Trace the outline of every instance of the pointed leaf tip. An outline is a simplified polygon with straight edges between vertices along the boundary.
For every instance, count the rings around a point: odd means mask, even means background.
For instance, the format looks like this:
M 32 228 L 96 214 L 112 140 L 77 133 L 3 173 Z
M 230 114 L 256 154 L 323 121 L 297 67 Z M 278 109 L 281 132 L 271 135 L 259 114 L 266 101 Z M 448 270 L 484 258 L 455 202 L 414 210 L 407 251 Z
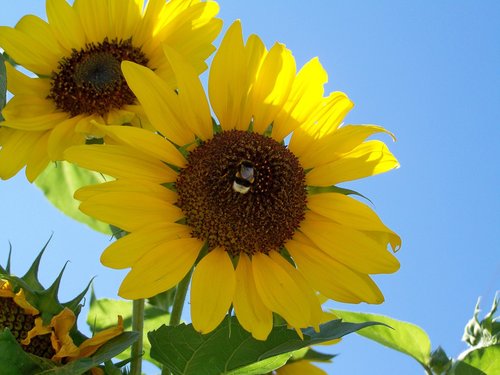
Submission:
M 21 279 L 23 280 L 35 290 L 42 290 L 44 289 L 38 278 L 39 266 L 43 255 L 46 249 L 52 238 L 53 232 L 33 262 L 29 269 L 26 273 Z

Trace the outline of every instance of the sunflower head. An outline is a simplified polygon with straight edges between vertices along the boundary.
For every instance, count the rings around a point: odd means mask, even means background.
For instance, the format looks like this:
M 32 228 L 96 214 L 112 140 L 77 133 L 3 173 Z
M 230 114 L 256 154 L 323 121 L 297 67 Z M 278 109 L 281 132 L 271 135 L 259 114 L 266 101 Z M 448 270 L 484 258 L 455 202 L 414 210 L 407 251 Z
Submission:
M 228 30 L 213 60 L 208 80 L 208 98 L 197 74 L 174 49 L 165 47 L 165 54 L 175 74 L 177 85 L 175 91 L 155 72 L 139 64 L 123 61 L 122 70 L 129 86 L 143 107 L 156 134 L 138 128 L 102 125 L 105 135 L 114 141 L 103 145 L 76 146 L 64 152 L 67 160 L 114 177 L 115 181 L 80 189 L 74 197 L 82 201 L 80 208 L 84 213 L 131 233 L 107 248 L 100 259 L 109 267 L 131 269 L 118 291 L 122 297 L 132 299 L 149 297 L 173 287 L 194 267 L 190 296 L 193 327 L 203 333 L 211 332 L 222 321 L 227 311 L 233 309 L 242 326 L 259 339 L 265 339 L 272 329 L 273 315 L 278 314 L 293 328 L 319 327 L 322 312 L 317 293 L 337 301 L 351 303 L 382 303 L 384 297 L 370 275 L 396 272 L 400 264 L 388 249 L 398 250 L 401 242 L 399 236 L 385 225 L 371 208 L 352 196 L 354 192 L 336 185 L 390 171 L 400 164 L 382 141 L 367 139 L 377 133 L 392 134 L 378 125 L 344 125 L 344 118 L 354 105 L 345 93 L 337 92 L 323 95 L 327 75 L 316 57 L 297 71 L 294 56 L 283 44 L 277 43 L 268 50 L 255 34 L 244 41 L 240 22 L 235 22 Z
M 123 325 L 120 316 L 117 326 L 97 334 L 89 340 L 76 329 L 75 323 L 82 305 L 80 304 L 91 283 L 78 295 L 73 299 L 64 303 L 60 303 L 57 296 L 64 268 L 50 287 L 45 289 L 38 279 L 38 270 L 41 258 L 46 247 L 45 246 L 32 264 L 27 273 L 21 277 L 14 276 L 10 272 L 10 256 L 5 268 L 0 266 L 0 330 L 9 329 L 11 333 L 24 351 L 40 357 L 51 359 L 59 364 L 75 359 L 92 355 L 100 346 L 123 331 Z

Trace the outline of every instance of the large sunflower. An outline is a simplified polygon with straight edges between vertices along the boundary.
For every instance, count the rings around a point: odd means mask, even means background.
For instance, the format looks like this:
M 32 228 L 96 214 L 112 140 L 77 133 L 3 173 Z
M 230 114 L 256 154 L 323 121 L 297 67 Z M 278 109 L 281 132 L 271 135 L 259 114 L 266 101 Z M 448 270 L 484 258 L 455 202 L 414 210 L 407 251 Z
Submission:
M 168 45 L 179 53 L 200 73 L 206 69 L 205 59 L 213 52 L 212 42 L 220 31 L 221 21 L 214 18 L 219 9 L 217 3 L 197 0 L 149 0 L 145 6 L 144 0 L 75 0 L 71 6 L 64 0 L 46 0 L 48 22 L 32 15 L 24 16 L 14 28 L 0 26 L 0 46 L 21 66 L 38 76 L 31 79 L 7 63 L 8 89 L 14 96 L 1 113 L 6 121 L 1 123 L 0 178 L 9 179 L 25 166 L 27 178 L 32 181 L 40 174 L 50 160 L 61 160 L 64 149 L 71 145 L 84 143 L 88 139 L 102 136 L 91 126 L 92 119 L 107 124 L 126 124 L 144 127 L 148 125 L 134 95 L 127 86 L 120 69 L 120 63 L 124 60 L 131 61 L 150 68 L 166 80 L 173 83 L 172 71 L 163 53 L 163 46 Z
M 387 132 L 382 127 L 340 125 L 352 104 L 344 93 L 335 92 L 324 98 L 322 88 L 328 77 L 317 59 L 312 59 L 297 74 L 293 55 L 281 44 L 275 44 L 268 52 L 259 38 L 253 35 L 244 44 L 240 22 L 230 27 L 214 57 L 209 79 L 209 100 L 220 125 L 213 125 L 208 102 L 197 75 L 174 50 L 166 47 L 166 54 L 174 70 L 178 86 L 175 92 L 151 70 L 131 62 L 122 62 L 122 69 L 129 85 L 143 107 L 151 123 L 162 136 L 136 128 L 109 126 L 103 128 L 116 144 L 79 146 L 68 149 L 65 156 L 68 160 L 115 177 L 116 181 L 81 189 L 77 194 L 83 212 L 131 233 L 107 248 L 100 259 L 105 265 L 114 268 L 131 268 L 118 291 L 121 296 L 130 299 L 149 297 L 173 287 L 195 266 L 191 289 L 191 316 L 194 327 L 204 333 L 214 330 L 232 305 L 239 322 L 258 339 L 265 339 L 272 328 L 274 311 L 296 329 L 319 324 L 322 314 L 317 292 L 336 301 L 382 303 L 383 295 L 368 274 L 396 272 L 399 262 L 387 249 L 389 243 L 395 251 L 400 246 L 400 237 L 382 223 L 370 208 L 333 185 L 387 171 L 399 165 L 382 141 L 365 139 L 374 133 Z M 292 132 L 288 147 L 283 141 Z

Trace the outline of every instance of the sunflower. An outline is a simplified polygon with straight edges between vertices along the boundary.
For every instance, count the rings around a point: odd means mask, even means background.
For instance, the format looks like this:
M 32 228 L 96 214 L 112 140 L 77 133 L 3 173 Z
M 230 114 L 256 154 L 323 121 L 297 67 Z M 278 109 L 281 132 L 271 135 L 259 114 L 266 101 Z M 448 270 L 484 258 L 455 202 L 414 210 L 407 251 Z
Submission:
M 8 328 L 26 352 L 34 354 L 40 357 L 52 359 L 55 363 L 66 363 L 81 358 L 85 358 L 90 356 L 105 343 L 123 332 L 123 321 L 119 315 L 117 326 L 99 332 L 91 338 L 84 340 L 80 345 L 76 346 L 69 332 L 75 327 L 76 317 L 73 311 L 66 307 L 58 314 L 53 316 L 48 324 L 44 324 L 40 311 L 29 303 L 22 288 L 15 292 L 10 281 L 0 278 L 0 331 Z M 91 373 L 95 374 L 101 374 L 96 367 Z
M 401 245 L 399 236 L 383 224 L 371 208 L 350 196 L 336 184 L 381 173 L 397 167 L 398 163 L 382 141 L 365 139 L 370 135 L 387 131 L 377 126 L 339 125 L 353 104 L 344 93 L 336 92 L 324 97 L 323 86 L 328 77 L 316 57 L 297 73 L 294 59 L 290 51 L 277 42 L 268 52 L 259 37 L 252 34 L 244 44 L 241 27 L 238 21 L 229 28 L 214 58 L 209 77 L 208 88 L 211 106 L 220 124 L 213 124 L 209 105 L 196 72 L 173 49 L 165 47 L 166 55 L 176 75 L 177 88 L 175 92 L 150 69 L 131 62 L 122 62 L 124 76 L 158 134 L 131 127 L 101 126 L 114 144 L 77 146 L 66 150 L 65 157 L 70 161 L 115 177 L 115 181 L 80 189 L 75 195 L 83 212 L 131 233 L 107 247 L 101 258 L 104 265 L 117 269 L 131 268 L 120 287 L 119 295 L 130 300 L 149 297 L 173 287 L 195 266 L 191 288 L 191 317 L 194 328 L 203 333 L 210 332 L 220 323 L 231 306 L 242 326 L 258 339 L 265 339 L 273 327 L 273 313 L 277 313 L 296 329 L 310 326 L 318 327 L 322 314 L 317 292 L 336 301 L 382 303 L 383 295 L 369 275 L 395 272 L 400 264 L 388 249 L 389 243 L 395 251 Z M 283 140 L 291 134 L 290 142 L 287 146 Z
M 77 0 L 71 5 L 64 0 L 47 0 L 46 5 L 48 22 L 32 15 L 24 16 L 14 28 L 0 26 L 0 46 L 21 66 L 35 74 L 37 78 L 31 78 L 7 64 L 8 90 L 14 95 L 2 112 L 5 121 L 1 123 L 0 178 L 7 179 L 13 176 L 26 165 L 26 177 L 32 181 L 44 170 L 50 160 L 61 160 L 64 149 L 70 145 L 81 144 L 101 136 L 91 124 L 93 120 L 108 124 L 148 127 L 148 123 L 134 95 L 128 87 L 120 69 L 120 63 L 125 60 L 149 67 L 173 85 L 172 70 L 163 54 L 163 46 L 168 45 L 179 53 L 200 73 L 206 69 L 205 59 L 214 51 L 212 43 L 221 29 L 221 20 L 213 18 L 219 10 L 216 2 L 195 0 L 149 0 L 145 6 L 144 0 Z

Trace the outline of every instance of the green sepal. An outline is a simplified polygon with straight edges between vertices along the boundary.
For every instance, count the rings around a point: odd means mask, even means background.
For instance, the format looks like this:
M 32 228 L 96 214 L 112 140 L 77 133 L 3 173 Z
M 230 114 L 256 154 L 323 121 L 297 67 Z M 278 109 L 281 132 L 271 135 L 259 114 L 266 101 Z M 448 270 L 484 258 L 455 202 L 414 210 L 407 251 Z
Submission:
M 309 195 L 321 194 L 322 193 L 338 193 L 346 195 L 355 195 L 365 199 L 372 203 L 371 200 L 356 191 L 349 189 L 343 188 L 333 185 L 331 186 L 309 186 L 307 187 L 307 191 Z
M 44 288 L 38 278 L 40 262 L 45 251 L 52 238 L 52 234 L 42 248 L 37 256 L 26 273 L 20 278 L 33 290 L 43 290 Z
M 12 245 L 9 241 L 9 251 L 5 268 L 3 268 L 0 264 L 0 275 L 8 275 L 10 274 L 11 256 L 12 249 Z
M 222 323 L 213 331 L 205 335 L 196 332 L 191 324 L 183 324 L 174 327 L 163 326 L 147 335 L 151 344 L 151 356 L 167 367 L 175 374 L 196 375 L 245 373 L 235 371 L 273 357 L 280 356 L 280 360 L 274 362 L 276 367 L 272 368 L 266 363 L 265 373 L 280 367 L 292 356 L 294 351 L 313 345 L 336 339 L 365 327 L 380 324 L 375 322 L 353 323 L 346 323 L 339 320 L 334 320 L 321 325 L 319 333 L 310 328 L 302 330 L 304 337 L 303 341 L 294 330 L 289 329 L 285 326 L 274 327 L 267 340 L 262 341 L 252 338 L 251 334 L 243 329 L 235 317 L 226 317 Z M 251 374 L 258 374 L 257 369 L 253 365 Z
M 447 373 L 447 371 L 451 368 L 452 362 L 451 358 L 449 357 L 441 346 L 438 346 L 438 348 L 432 352 L 430 357 L 429 366 L 432 370 L 434 374 L 438 375 Z

